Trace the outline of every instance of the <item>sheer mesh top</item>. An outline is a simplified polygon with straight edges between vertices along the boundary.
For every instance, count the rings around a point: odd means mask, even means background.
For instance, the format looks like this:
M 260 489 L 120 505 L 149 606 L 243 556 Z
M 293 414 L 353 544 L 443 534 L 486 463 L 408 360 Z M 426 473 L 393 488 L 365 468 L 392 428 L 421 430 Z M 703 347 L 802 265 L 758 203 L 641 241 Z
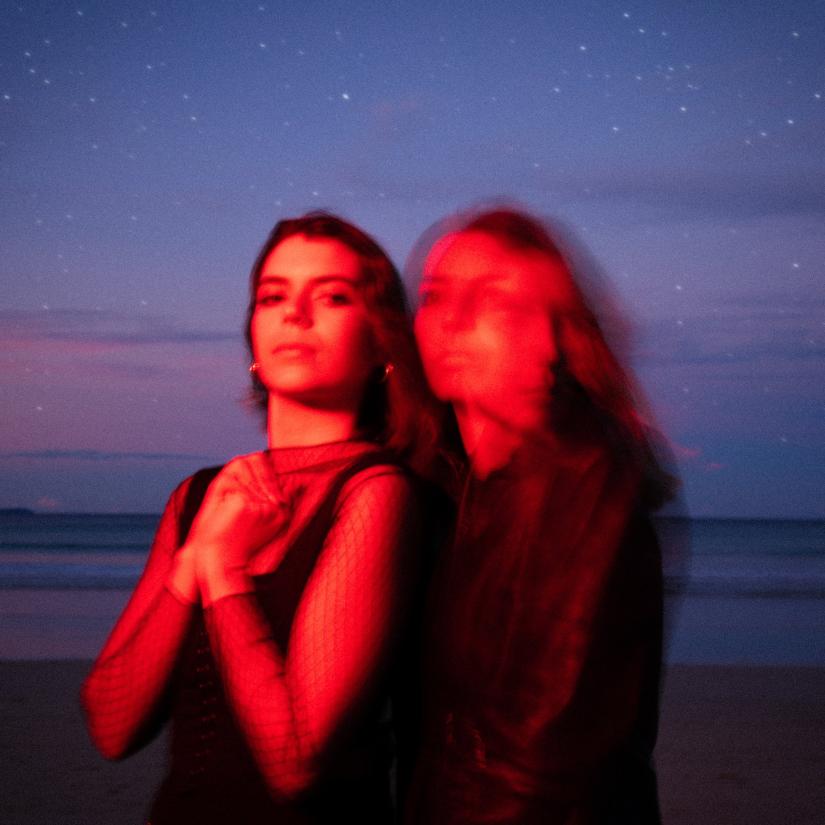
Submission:
M 169 717 L 172 721 L 171 764 L 150 816 L 153 825 L 182 821 L 296 823 L 343 821 L 380 822 L 391 820 L 388 786 L 388 732 L 384 715 L 389 653 L 400 632 L 416 572 L 414 560 L 419 524 L 412 482 L 373 445 L 356 442 L 343 443 L 268 451 L 277 471 L 278 497 L 288 503 L 289 523 L 277 540 L 286 544 L 275 555 L 281 559 L 275 570 L 256 570 L 254 592 L 222 598 L 205 610 L 180 603 L 163 585 L 175 554 L 217 469 L 200 471 L 175 490 L 164 513 L 144 576 L 83 688 L 92 736 L 107 756 L 119 757 L 137 748 Z

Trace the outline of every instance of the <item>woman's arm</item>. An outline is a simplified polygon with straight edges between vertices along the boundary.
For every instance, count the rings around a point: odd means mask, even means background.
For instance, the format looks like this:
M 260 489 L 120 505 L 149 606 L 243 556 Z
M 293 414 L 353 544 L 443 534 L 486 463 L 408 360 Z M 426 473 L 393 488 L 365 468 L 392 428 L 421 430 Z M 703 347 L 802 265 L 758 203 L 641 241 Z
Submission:
M 156 732 L 162 722 L 161 708 L 163 695 L 188 626 L 197 594 L 192 557 L 178 553 L 178 521 L 189 483 L 184 481 L 171 495 L 159 524 L 145 569 L 128 603 L 105 644 L 82 688 L 81 699 L 91 737 L 104 756 L 113 759 L 123 758 L 144 745 Z
M 404 593 L 410 592 L 418 527 L 410 481 L 396 468 L 378 467 L 363 471 L 349 481 L 342 492 L 333 523 L 298 606 L 286 655 L 277 645 L 252 593 L 241 592 L 219 598 L 206 611 L 206 624 L 228 698 L 263 775 L 272 789 L 284 795 L 296 795 L 310 785 L 334 736 L 378 687 L 392 640 L 396 635 L 406 608 Z

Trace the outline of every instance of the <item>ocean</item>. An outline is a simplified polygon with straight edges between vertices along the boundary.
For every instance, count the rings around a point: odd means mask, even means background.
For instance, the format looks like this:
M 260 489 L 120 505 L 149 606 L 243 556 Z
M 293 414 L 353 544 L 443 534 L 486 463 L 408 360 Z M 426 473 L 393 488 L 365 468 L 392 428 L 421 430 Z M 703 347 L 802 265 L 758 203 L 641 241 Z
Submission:
M 160 516 L 153 514 L 108 515 L 104 514 L 32 514 L 25 512 L 0 512 L 0 588 L 92 589 L 113 590 L 132 588 L 141 574 Z
M 669 587 L 666 654 L 670 662 L 717 664 L 825 665 L 825 521 L 806 521 L 716 519 L 670 520 L 659 522 L 665 543 Z M 5 629 L 0 634 L 0 658 L 69 658 L 94 656 L 140 574 L 159 518 L 158 514 L 109 515 L 0 512 L 0 621 Z M 689 531 L 691 539 L 688 551 L 683 540 Z

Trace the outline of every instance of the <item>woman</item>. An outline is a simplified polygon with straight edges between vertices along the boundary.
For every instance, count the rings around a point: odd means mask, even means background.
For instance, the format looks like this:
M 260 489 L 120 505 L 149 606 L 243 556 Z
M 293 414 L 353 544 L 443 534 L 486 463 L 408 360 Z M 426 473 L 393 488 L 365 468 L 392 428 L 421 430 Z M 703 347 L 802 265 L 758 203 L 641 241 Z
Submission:
M 609 348 L 594 315 L 549 234 L 536 220 L 516 210 L 498 209 L 464 219 L 437 239 L 424 259 L 416 331 L 427 375 L 436 396 L 452 405 L 470 465 L 453 545 L 437 567 L 432 593 L 425 677 L 424 733 L 405 819 L 423 825 L 633 823 L 658 823 L 656 784 L 650 758 L 655 740 L 661 645 L 661 571 L 657 545 L 645 512 L 667 490 L 629 381 Z
M 172 717 L 171 766 L 152 808 L 151 823 L 275 823 L 390 822 L 388 783 L 388 743 L 382 713 L 388 690 L 390 649 L 398 642 L 417 583 L 421 546 L 420 490 L 398 462 L 403 459 L 422 475 L 433 471 L 438 427 L 417 357 L 400 279 L 384 252 L 362 231 L 332 215 L 314 213 L 276 225 L 253 266 L 246 328 L 255 398 L 265 403 L 269 449 L 193 475 L 174 491 L 164 513 L 143 576 L 84 685 L 83 700 L 92 737 L 105 756 L 119 759 L 138 748 Z

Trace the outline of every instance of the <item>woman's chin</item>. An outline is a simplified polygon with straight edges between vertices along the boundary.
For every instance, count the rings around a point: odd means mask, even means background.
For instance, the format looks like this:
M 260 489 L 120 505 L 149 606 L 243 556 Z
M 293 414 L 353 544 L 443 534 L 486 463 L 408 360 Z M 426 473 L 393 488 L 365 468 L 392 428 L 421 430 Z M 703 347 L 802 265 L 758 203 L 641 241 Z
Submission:
M 361 390 L 332 384 L 328 385 L 315 382 L 295 382 L 280 382 L 276 385 L 268 388 L 270 397 L 277 401 L 278 399 L 291 404 L 298 404 L 314 409 L 336 411 L 351 407 L 357 411 L 361 394 Z

